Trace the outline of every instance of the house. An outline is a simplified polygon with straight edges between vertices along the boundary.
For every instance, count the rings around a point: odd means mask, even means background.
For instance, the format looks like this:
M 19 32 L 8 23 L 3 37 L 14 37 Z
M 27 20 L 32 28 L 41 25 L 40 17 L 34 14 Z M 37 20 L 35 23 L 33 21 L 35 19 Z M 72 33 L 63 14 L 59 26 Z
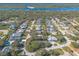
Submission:
M 10 44 L 10 42 L 6 40 L 4 42 L 4 46 L 9 46 Z
M 52 32 L 54 31 L 54 27 L 51 25 L 47 27 L 47 32 L 51 33 Z
M 10 46 L 6 46 L 8 47 L 4 47 L 2 50 L 2 54 L 3 52 L 5 56 L 8 52 L 12 51 L 11 50 L 11 47 Z
M 42 31 L 42 29 L 41 20 L 43 19 L 39 18 L 37 21 L 36 31 L 39 33 L 43 32 Z
M 48 36 L 48 41 L 50 42 L 54 42 L 58 40 L 56 37 L 52 36 Z
M 49 33 L 56 34 L 56 31 L 51 21 L 51 20 L 46 19 L 47 29 L 48 34 Z
M 20 28 L 25 29 L 27 27 L 27 23 L 26 22 L 21 25 L 20 24 Z
M 8 31 L 6 30 L 0 30 L 0 39 L 3 39 L 4 38 L 7 33 L 8 35 Z
M 0 39 L 3 39 L 4 37 L 5 36 L 1 36 L 0 34 Z
M 17 32 L 19 33 L 14 33 L 10 36 L 10 40 L 14 40 L 21 39 L 21 33 Z
M 16 29 L 16 24 L 14 23 L 13 22 L 10 26 L 11 29 Z
M 17 33 L 21 33 L 24 32 L 24 29 L 19 29 L 15 32 Z
M 40 33 L 42 32 L 42 28 L 41 25 L 37 25 L 36 30 L 39 34 Z
M 62 21 L 61 23 L 60 21 L 60 26 L 64 29 L 69 29 L 70 25 L 68 21 Z

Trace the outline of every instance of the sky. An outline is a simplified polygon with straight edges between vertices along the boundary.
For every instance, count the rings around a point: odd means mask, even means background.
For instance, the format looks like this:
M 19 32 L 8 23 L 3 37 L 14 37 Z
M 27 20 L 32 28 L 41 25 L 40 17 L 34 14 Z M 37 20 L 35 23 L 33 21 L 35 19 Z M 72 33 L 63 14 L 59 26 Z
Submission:
M 0 0 L 0 3 L 78 3 L 79 1 L 79 0 Z

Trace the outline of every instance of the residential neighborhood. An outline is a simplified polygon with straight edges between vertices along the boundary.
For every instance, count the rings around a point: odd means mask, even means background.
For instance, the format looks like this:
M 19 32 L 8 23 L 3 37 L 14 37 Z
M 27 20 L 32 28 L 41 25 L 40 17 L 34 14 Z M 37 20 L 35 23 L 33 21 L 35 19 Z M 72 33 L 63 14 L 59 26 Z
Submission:
M 40 6 L 38 4 L 37 6 L 35 5 L 32 4 L 32 5 L 31 8 L 32 9 L 21 10 L 22 8 L 19 10 L 0 10 L 0 56 L 79 56 L 79 12 L 75 11 L 61 11 L 64 9 L 58 9 L 57 11 L 53 11 L 56 10 L 56 9 L 53 8 L 59 8 L 57 7 L 51 7 L 54 9 L 54 10 L 50 9 L 49 7 L 45 7 L 44 11 L 42 8 L 41 10 L 42 6 L 44 8 L 40 3 Z M 36 8 L 38 7 L 36 6 L 41 7 L 41 8 Z M 46 4 L 49 5 L 50 7 L 50 4 Z M 32 7 L 33 6 L 34 6 L 36 7 Z M 71 10 L 70 8 L 69 10 Z M 27 7 L 28 9 L 28 6 Z M 35 8 L 37 9 L 34 9 Z

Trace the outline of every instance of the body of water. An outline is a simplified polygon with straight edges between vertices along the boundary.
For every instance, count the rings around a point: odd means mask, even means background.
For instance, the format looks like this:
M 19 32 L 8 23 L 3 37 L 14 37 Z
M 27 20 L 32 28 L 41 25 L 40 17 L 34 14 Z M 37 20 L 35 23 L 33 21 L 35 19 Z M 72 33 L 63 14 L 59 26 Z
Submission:
M 30 10 L 35 11 L 79 11 L 79 7 L 77 8 L 0 8 L 0 10 L 19 10 L 30 11 Z

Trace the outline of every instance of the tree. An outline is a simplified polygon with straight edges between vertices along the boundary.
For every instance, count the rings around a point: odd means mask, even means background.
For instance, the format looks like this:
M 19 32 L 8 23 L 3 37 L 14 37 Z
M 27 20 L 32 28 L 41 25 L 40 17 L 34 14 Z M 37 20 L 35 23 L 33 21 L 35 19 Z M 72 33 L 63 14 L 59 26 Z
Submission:
M 35 55 L 38 56 L 50 56 L 50 55 L 47 50 L 43 49 L 39 50 L 38 50 Z
M 31 52 L 33 52 L 39 49 L 40 48 L 40 44 L 37 42 L 36 41 L 32 41 L 27 47 L 27 50 Z
M 0 45 L 1 47 L 4 43 L 4 41 L 2 40 L 0 40 Z
M 53 49 L 55 50 L 50 50 L 49 53 L 54 56 L 64 55 L 63 54 L 65 53 L 60 49 Z
M 38 41 L 32 41 L 28 44 L 26 44 L 26 49 L 31 52 L 37 51 L 38 49 L 48 47 L 52 46 L 53 45 L 48 42 L 49 41 L 44 42 L 40 41 L 42 42 Z
M 0 32 L 0 35 L 3 35 L 3 32 Z
M 9 36 L 10 35 L 4 35 L 4 39 L 3 37 L 4 40 L 8 40 Z
M 59 41 L 59 43 L 63 44 L 61 43 L 66 43 L 66 39 L 64 38 L 60 38 Z
M 51 47 L 53 45 L 51 43 L 47 41 L 45 44 L 45 47 Z
M 79 43 L 73 42 L 72 43 L 73 47 L 75 48 L 79 48 Z

